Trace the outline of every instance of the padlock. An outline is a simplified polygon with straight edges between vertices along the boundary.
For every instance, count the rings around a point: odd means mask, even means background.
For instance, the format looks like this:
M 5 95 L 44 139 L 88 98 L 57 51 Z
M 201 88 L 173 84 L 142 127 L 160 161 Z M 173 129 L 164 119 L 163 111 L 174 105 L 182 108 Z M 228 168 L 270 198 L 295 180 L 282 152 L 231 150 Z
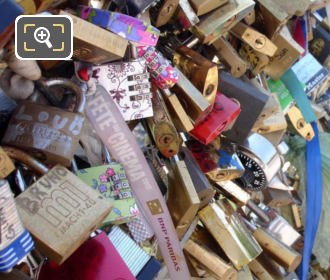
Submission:
M 17 149 L 5 146 L 5 150 L 12 159 L 23 163 L 33 171 L 40 175 L 45 174 L 25 191 L 15 198 L 15 203 L 23 224 L 30 233 L 34 239 L 36 247 L 41 253 L 58 264 L 63 262 L 80 246 L 111 211 L 111 204 L 93 190 L 65 168 L 59 165 L 55 166 L 49 172 L 48 168 L 27 154 Z
M 76 174 L 82 181 L 101 195 L 106 198 L 115 210 L 110 213 L 102 222 L 102 226 L 106 226 L 110 224 L 122 224 L 132 220 L 137 216 L 139 212 L 130 186 L 124 169 L 122 165 L 116 162 L 112 161 L 111 157 L 107 149 L 106 149 L 102 143 L 102 152 L 104 159 L 104 164 L 102 165 L 85 168 L 78 170 Z
M 328 50 L 330 45 L 330 36 L 328 31 L 319 24 L 319 26 L 318 24 L 314 30 L 313 28 L 313 38 L 314 39 L 309 42 L 309 49 L 310 51 L 317 60 L 323 65 L 329 56 Z
M 197 124 L 203 120 L 212 110 L 213 104 L 210 104 L 207 100 L 201 93 L 190 81 L 179 69 L 175 69 L 178 73 L 179 79 L 177 83 L 170 90 L 175 93 L 177 97 L 180 101 L 183 107 L 194 123 Z
M 0 180 L 0 222 L 0 272 L 8 272 L 26 256 L 34 247 L 34 243 L 29 233 L 23 226 L 16 208 L 14 201 L 13 195 L 10 189 L 8 181 L 4 180 Z
M 292 124 L 298 133 L 304 138 L 308 141 L 311 141 L 314 137 L 314 131 L 310 123 L 307 123 L 304 118 L 300 110 L 295 106 L 294 106 L 290 108 L 287 114 Z
M 264 72 L 270 76 L 274 80 L 279 80 L 280 78 L 291 66 L 304 52 L 304 49 L 297 43 L 293 39 L 287 27 L 285 26 L 276 37 L 271 41 L 277 46 L 277 50 L 274 56 L 270 58 L 269 64 L 264 68 Z
M 213 185 L 218 189 L 228 198 L 234 201 L 239 207 L 246 206 L 252 211 L 261 219 L 266 223 L 270 223 L 270 218 L 255 204 L 250 195 L 250 194 L 245 191 L 232 181 L 222 181 L 220 182 L 215 182 L 217 183 Z
M 160 89 L 168 89 L 172 87 L 177 83 L 179 78 L 176 69 L 171 66 L 169 61 L 165 58 L 164 58 L 162 54 L 153 47 L 139 46 L 137 49 L 137 55 L 140 57 L 145 59 L 150 73 L 152 78 L 152 82 L 157 85 Z
M 197 15 L 198 16 L 200 16 L 212 11 L 217 8 L 227 3 L 230 0 L 205 0 L 207 1 L 199 0 L 190 0 L 191 4 Z
M 260 280 L 279 280 L 284 279 L 284 276 L 276 263 L 275 264 L 268 255 L 264 253 L 260 254 L 256 259 L 251 261 L 248 265 L 248 266 L 255 276 Z
M 246 140 L 244 145 L 238 147 L 237 153 L 242 163 L 245 168 L 245 171 L 242 177 L 236 180 L 241 187 L 254 191 L 258 191 L 261 190 L 267 186 L 279 171 L 281 167 L 281 160 L 280 155 L 277 151 L 275 147 L 265 138 L 259 134 L 253 132 Z
M 200 201 L 195 189 L 194 184 L 184 161 L 180 160 L 177 156 L 174 156 L 174 160 L 172 172 L 169 173 L 169 183 L 167 205 L 171 214 L 179 239 L 181 239 L 191 224 L 196 215 L 200 205 Z
M 277 46 L 263 34 L 259 32 L 247 25 L 242 22 L 238 22 L 230 31 L 231 33 L 247 44 L 255 50 L 263 54 L 271 57 L 275 54 L 277 50 Z
M 134 59 L 134 57 L 131 61 L 107 64 L 99 66 L 94 66 L 92 77 L 97 83 L 105 88 L 115 102 L 125 121 L 129 121 L 153 116 L 153 112 L 151 98 L 151 85 L 149 81 L 149 74 L 147 71 L 146 61 L 142 58 Z M 130 51 L 134 52 L 134 47 L 132 47 Z
M 217 66 L 197 52 L 183 45 L 176 49 L 175 50 L 173 58 L 173 64 L 179 68 L 183 73 L 202 94 L 207 100 L 211 104 L 213 104 L 215 99 L 218 85 L 218 71 Z
M 254 76 L 255 76 L 261 73 L 264 68 L 268 65 L 269 61 L 269 57 L 255 50 L 247 44 L 243 43 L 239 49 L 239 53 L 242 58 L 246 61 L 248 68 Z
M 118 13 L 114 12 L 110 12 L 106 10 L 97 9 L 85 6 L 80 6 L 77 13 L 80 17 L 94 24 L 107 29 L 116 34 L 130 41 L 132 41 L 140 45 L 147 45 L 154 46 L 157 44 L 158 38 L 160 31 L 156 28 L 144 21 L 140 19 L 123 14 Z
M 244 17 L 244 21 L 247 25 L 251 25 L 255 23 L 256 19 L 256 13 L 255 9 L 251 9 L 253 10 Z
M 2 148 L 0 145 L 0 179 L 4 179 L 6 177 L 12 172 L 15 170 L 15 167 L 12 161 L 6 153 Z
M 256 224 L 260 224 L 264 226 L 264 227 L 267 231 L 268 232 L 278 240 L 290 247 L 292 246 L 301 239 L 301 237 L 300 233 L 296 230 L 280 215 L 273 209 L 263 204 L 259 204 L 259 206 L 262 210 L 266 212 L 269 217 L 270 217 L 271 221 L 268 225 L 263 225 L 256 216 L 252 213 L 250 214 L 253 219 L 256 223 Z
M 194 258 L 203 265 L 212 276 L 216 279 L 237 279 L 237 271 L 218 256 L 204 248 L 200 245 L 192 240 L 188 240 L 184 247 L 184 251 Z
M 288 191 L 284 190 L 277 189 L 273 188 L 264 188 L 262 192 L 264 197 L 264 201 L 262 201 L 270 207 L 276 208 L 285 206 L 290 205 L 294 202 L 293 201 L 292 197 Z
M 163 156 L 169 158 L 177 154 L 179 150 L 180 142 L 179 136 L 173 124 L 163 100 L 162 97 L 156 88 L 153 88 L 152 93 L 152 102 L 154 113 L 153 117 L 147 119 L 148 126 L 150 130 L 156 145 Z
M 245 74 L 247 67 L 246 63 L 239 55 L 236 51 L 231 45 L 231 44 L 222 37 L 220 37 L 215 41 L 214 41 L 212 45 L 214 46 L 216 50 L 216 54 L 219 58 L 225 65 L 228 69 L 229 67 L 230 72 L 234 77 L 238 78 Z
M 197 213 L 202 222 L 226 254 L 233 264 L 236 269 L 239 269 L 246 265 L 256 258 L 263 251 L 256 241 L 250 234 L 244 225 L 240 220 L 229 201 L 225 199 L 221 199 L 215 203 L 210 204 Z
M 212 146 L 213 142 L 206 146 L 197 141 L 193 140 L 189 140 L 187 143 L 188 148 L 189 148 L 202 171 L 211 180 L 216 182 L 219 181 L 231 180 L 239 177 L 243 175 L 245 170 L 237 155 L 235 154 L 231 155 L 226 152 L 220 148 L 216 149 Z
M 224 72 L 219 72 L 219 91 L 228 97 L 236 99 L 240 103 L 241 111 L 235 123 L 232 128 L 228 131 L 223 134 L 231 140 L 238 143 L 243 143 L 247 137 L 256 121 L 266 104 L 270 96 L 260 91 L 255 87 L 248 83 L 246 83 L 239 79 L 233 77 L 229 74 Z M 249 105 L 253 102 L 253 106 Z
M 205 145 L 209 144 L 212 141 L 221 133 L 225 131 L 231 127 L 236 121 L 241 111 L 240 105 L 236 100 L 232 100 L 227 97 L 218 90 L 213 107 L 212 111 L 199 123 L 195 125 L 194 129 L 189 132 L 192 136 Z
M 176 18 L 183 28 L 188 29 L 189 29 L 195 25 L 199 22 L 199 18 L 197 16 L 195 12 L 191 6 L 188 0 L 179 0 L 179 5 L 177 11 Z
M 158 186 L 164 196 L 167 192 L 168 184 L 168 170 L 166 166 L 164 161 L 160 158 L 159 154 L 159 150 L 154 146 L 150 145 L 143 147 L 143 152 L 150 168 L 153 174 Z
M 194 184 L 195 189 L 198 195 L 200 200 L 200 204 L 199 209 L 201 209 L 207 205 L 211 200 L 213 197 L 215 193 L 208 180 L 203 173 L 200 168 L 194 157 L 188 148 L 184 146 L 180 147 L 179 155 L 180 159 L 184 161 L 187 167 L 189 173 Z
M 97 26 L 82 19 L 66 12 L 60 11 L 59 15 L 66 15 L 72 17 L 73 27 L 73 56 L 79 60 L 96 64 L 104 63 L 120 59 L 124 57 L 128 43 L 128 41 L 116 34 L 114 34 Z
M 229 0 L 226 4 L 214 10 L 207 14 L 202 16 L 199 23 L 193 27 L 192 32 L 200 39 L 203 44 L 211 44 L 222 35 L 226 32 L 230 30 L 236 23 L 240 21 L 254 8 L 255 2 L 250 0 Z
M 171 19 L 175 12 L 179 4 L 179 0 L 160 0 L 148 11 L 150 11 L 151 23 L 157 27 L 160 27 L 166 24 Z
M 303 257 L 297 252 L 274 237 L 264 229 L 262 227 L 258 227 L 246 220 L 244 221 L 248 227 L 253 233 L 254 238 L 255 238 L 263 249 L 264 252 L 268 255 L 275 261 L 282 266 L 289 272 L 293 272 L 299 265 Z
M 188 132 L 192 130 L 194 128 L 192 123 L 190 119 L 179 100 L 175 93 L 171 93 L 168 89 L 166 90 L 160 90 L 165 101 L 168 110 L 170 114 L 174 124 L 178 132 Z
M 57 108 L 34 103 L 27 101 L 21 101 L 14 112 L 2 141 L 3 145 L 8 145 L 23 149 L 45 162 L 55 164 L 61 164 L 65 166 L 69 166 L 79 140 L 79 136 L 84 122 L 84 117 L 83 112 L 85 104 L 85 97 L 77 86 L 69 80 L 60 78 L 42 81 L 43 87 L 47 90 L 54 86 L 58 86 L 67 88 L 73 92 L 76 96 L 76 105 L 73 112 L 65 111 Z

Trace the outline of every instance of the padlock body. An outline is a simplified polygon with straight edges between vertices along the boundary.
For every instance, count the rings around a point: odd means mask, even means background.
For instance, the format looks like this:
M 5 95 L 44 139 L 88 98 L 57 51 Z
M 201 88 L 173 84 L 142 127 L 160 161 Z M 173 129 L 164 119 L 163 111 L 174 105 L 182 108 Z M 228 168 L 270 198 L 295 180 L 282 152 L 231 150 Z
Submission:
M 84 117 L 82 114 L 65 111 L 54 107 L 37 104 L 27 101 L 22 101 L 17 107 L 10 121 L 2 142 L 3 144 L 13 146 L 26 151 L 35 157 L 47 163 L 53 164 L 57 163 L 69 167 L 76 148 L 84 121 Z

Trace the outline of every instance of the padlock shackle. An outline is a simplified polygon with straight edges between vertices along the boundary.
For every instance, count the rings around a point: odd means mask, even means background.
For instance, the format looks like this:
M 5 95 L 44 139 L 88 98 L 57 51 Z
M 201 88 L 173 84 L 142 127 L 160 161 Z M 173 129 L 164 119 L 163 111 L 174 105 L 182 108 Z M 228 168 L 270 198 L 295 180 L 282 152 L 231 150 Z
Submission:
M 12 147 L 6 146 L 1 147 L 12 160 L 20 162 L 24 164 L 33 171 L 37 173 L 39 175 L 43 175 L 49 172 L 49 170 L 45 165 L 26 153 L 18 149 Z
M 48 88 L 54 86 L 59 86 L 66 87 L 70 89 L 75 93 L 76 97 L 76 105 L 73 111 L 74 112 L 83 114 L 85 106 L 86 100 L 86 98 L 79 87 L 73 82 L 71 80 L 63 78 L 53 78 L 49 79 L 42 79 L 38 81 L 43 87 Z

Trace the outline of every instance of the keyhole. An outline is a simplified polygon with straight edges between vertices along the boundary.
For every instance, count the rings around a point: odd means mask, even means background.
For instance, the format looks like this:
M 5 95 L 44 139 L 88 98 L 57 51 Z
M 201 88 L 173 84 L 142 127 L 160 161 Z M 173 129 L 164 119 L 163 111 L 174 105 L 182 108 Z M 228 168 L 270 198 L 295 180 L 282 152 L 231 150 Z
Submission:
M 265 45 L 266 41 L 264 37 L 259 37 L 261 38 L 257 38 L 255 41 L 255 47 L 259 49 L 260 48 L 261 48 Z

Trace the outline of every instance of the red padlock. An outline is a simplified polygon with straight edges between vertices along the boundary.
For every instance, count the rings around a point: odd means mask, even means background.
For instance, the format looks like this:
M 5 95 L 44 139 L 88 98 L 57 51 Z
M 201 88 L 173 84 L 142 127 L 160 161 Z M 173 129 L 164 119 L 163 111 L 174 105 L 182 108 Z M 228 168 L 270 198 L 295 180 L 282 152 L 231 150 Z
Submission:
M 195 125 L 194 129 L 189 132 L 192 136 L 205 145 L 209 144 L 213 140 L 222 132 L 226 130 L 237 118 L 240 112 L 240 105 L 236 102 L 230 99 L 218 91 L 216 96 L 214 105 L 212 110 L 207 116 L 207 117 L 196 125 Z

